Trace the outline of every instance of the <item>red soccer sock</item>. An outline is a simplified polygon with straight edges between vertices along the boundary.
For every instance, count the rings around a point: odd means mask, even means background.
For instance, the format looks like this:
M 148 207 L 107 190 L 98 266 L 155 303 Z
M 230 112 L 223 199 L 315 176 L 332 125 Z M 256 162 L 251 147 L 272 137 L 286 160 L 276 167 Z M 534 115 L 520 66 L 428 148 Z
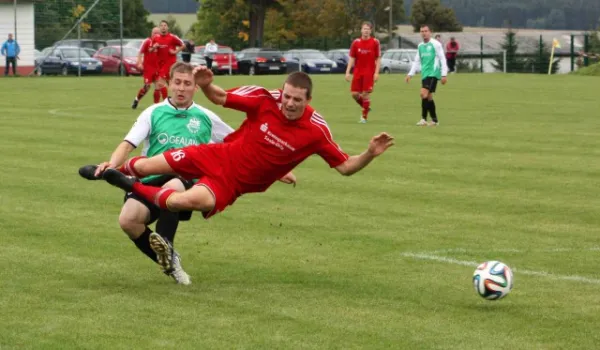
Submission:
M 160 101 L 160 91 L 159 91 L 155 89 L 153 94 L 154 102 L 155 103 L 159 103 Z
M 122 166 L 118 168 L 119 171 L 124 174 L 130 176 L 134 176 L 140 178 L 141 178 L 140 174 L 135 171 L 134 167 L 136 162 L 147 157 L 143 156 L 138 156 L 130 159 L 125 162 Z
M 145 84 L 139 91 L 136 97 L 136 98 L 138 101 L 142 99 L 144 97 L 148 90 L 148 88 Z
M 361 97 L 357 97 L 359 98 L 354 101 L 356 101 L 358 105 L 362 107 L 363 105 L 363 98 Z
M 168 96 L 168 92 L 166 87 L 163 87 L 160 91 L 161 93 L 161 97 L 162 95 L 163 100 L 167 98 Z
M 369 110 L 370 108 L 370 101 L 369 99 L 365 99 L 362 104 L 363 110 L 363 118 L 366 119 L 367 119 Z
M 174 193 L 177 192 L 173 189 L 156 187 L 152 186 L 145 185 L 139 182 L 133 183 L 133 192 L 151 203 L 153 203 L 163 209 L 169 210 L 167 203 L 168 198 Z

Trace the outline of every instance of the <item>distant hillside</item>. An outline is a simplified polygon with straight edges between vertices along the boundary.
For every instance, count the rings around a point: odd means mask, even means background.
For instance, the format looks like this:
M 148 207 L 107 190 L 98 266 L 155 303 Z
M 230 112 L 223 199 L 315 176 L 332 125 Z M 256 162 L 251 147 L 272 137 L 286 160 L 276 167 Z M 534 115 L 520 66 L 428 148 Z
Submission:
M 196 13 L 199 7 L 199 2 L 195 0 L 143 0 L 144 7 L 151 13 L 157 13 L 161 14 L 170 13 Z
M 568 30 L 590 30 L 600 26 L 600 1 L 596 0 L 440 0 L 443 4 L 453 9 L 464 26 L 502 27 L 508 24 L 515 28 L 526 28 Z M 410 15 L 410 8 L 415 0 L 404 0 L 406 13 Z

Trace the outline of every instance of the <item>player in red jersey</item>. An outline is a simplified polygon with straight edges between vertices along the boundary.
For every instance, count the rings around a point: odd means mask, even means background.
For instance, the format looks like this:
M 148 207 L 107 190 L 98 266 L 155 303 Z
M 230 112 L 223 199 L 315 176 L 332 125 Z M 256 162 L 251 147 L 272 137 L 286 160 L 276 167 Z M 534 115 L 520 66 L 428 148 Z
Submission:
M 346 80 L 350 82 L 350 71 L 354 65 L 354 69 L 351 87 L 351 93 L 356 102 L 362 107 L 361 123 L 366 123 L 370 109 L 370 95 L 373 90 L 374 84 L 378 79 L 381 60 L 380 49 L 380 42 L 375 38 L 371 37 L 372 25 L 368 22 L 363 22 L 361 29 L 361 38 L 355 39 L 351 46 L 349 55 L 350 57 L 346 72 Z
M 183 41 L 177 36 L 169 32 L 168 23 L 164 20 L 159 24 L 160 34 L 153 38 L 153 46 L 157 48 L 158 70 L 158 86 L 161 92 L 162 98 L 164 99 L 168 97 L 168 92 L 166 87 L 169 80 L 170 79 L 169 74 L 171 66 L 177 61 L 177 53 L 178 53 L 185 48 Z
M 327 123 L 309 104 L 311 100 L 312 84 L 310 77 L 301 71 L 288 75 L 282 90 L 269 91 L 258 86 L 246 86 L 226 91 L 213 84 L 213 73 L 205 67 L 194 68 L 196 83 L 211 102 L 246 113 L 246 118 L 239 129 L 227 136 L 222 144 L 195 145 L 169 151 L 151 158 L 135 157 L 130 159 L 117 169 L 107 169 L 102 176 L 107 182 L 128 192 L 132 192 L 164 209 L 172 211 L 192 210 L 201 211 L 206 219 L 223 210 L 243 194 L 266 191 L 276 180 L 295 184 L 295 177 L 289 172 L 310 155 L 317 154 L 341 174 L 348 176 L 358 172 L 393 145 L 393 138 L 386 133 L 382 133 L 372 138 L 366 151 L 358 155 L 348 157 L 333 140 Z M 187 179 L 199 179 L 195 186 L 184 192 L 142 185 L 131 176 L 141 178 L 151 174 L 177 174 Z
M 154 103 L 160 102 L 160 93 L 157 87 L 156 82 L 158 75 L 157 49 L 152 45 L 153 38 L 159 35 L 160 31 L 158 27 L 154 27 L 150 37 L 145 39 L 139 51 L 137 59 L 137 67 L 144 72 L 143 73 L 144 84 L 138 93 L 132 104 L 132 108 L 136 109 L 139 102 L 149 90 L 152 84 L 154 84 Z

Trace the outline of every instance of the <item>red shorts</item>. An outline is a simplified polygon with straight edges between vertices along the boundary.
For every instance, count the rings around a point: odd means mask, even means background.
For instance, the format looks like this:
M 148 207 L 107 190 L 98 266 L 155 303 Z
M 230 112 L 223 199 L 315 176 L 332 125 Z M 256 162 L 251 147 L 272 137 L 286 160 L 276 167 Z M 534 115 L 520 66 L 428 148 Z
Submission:
M 164 62 L 166 63 L 161 63 L 159 66 L 158 77 L 163 79 L 167 82 L 170 78 L 170 70 L 172 66 L 175 62 Z
M 204 186 L 209 189 L 215 199 L 215 206 L 210 212 L 203 212 L 203 216 L 207 219 L 220 212 L 233 203 L 241 194 L 235 189 L 237 188 L 230 174 L 232 173 L 226 160 L 230 158 L 225 154 L 223 146 L 219 145 L 202 145 L 190 146 L 179 149 L 170 150 L 163 153 L 167 162 L 176 173 L 186 179 L 199 179 L 196 186 Z
M 373 74 L 362 74 L 360 75 L 354 75 L 351 86 L 351 92 L 373 92 L 374 82 Z
M 152 83 L 156 82 L 157 78 L 158 78 L 158 74 L 156 70 L 157 69 L 144 69 L 143 74 L 144 84 L 149 85 Z

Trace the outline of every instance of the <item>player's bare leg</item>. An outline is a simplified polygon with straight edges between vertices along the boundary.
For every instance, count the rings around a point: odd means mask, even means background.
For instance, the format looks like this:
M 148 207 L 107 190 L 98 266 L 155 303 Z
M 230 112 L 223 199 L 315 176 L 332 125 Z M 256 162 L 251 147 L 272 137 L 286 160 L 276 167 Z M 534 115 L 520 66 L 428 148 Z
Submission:
M 178 284 L 189 285 L 191 282 L 189 275 L 184 271 L 181 265 L 181 259 L 179 255 L 173 248 L 172 243 L 167 237 L 167 232 L 153 232 L 147 225 L 150 219 L 150 211 L 146 205 L 135 199 L 129 198 L 125 203 L 121 211 L 119 218 L 119 223 L 122 229 L 142 252 L 160 265 L 165 274 L 172 277 Z M 178 179 L 174 179 L 161 186 L 164 188 L 171 188 L 177 191 L 186 191 L 183 183 Z M 159 225 L 157 222 L 157 230 L 159 230 Z M 172 233 L 174 235 L 175 226 Z
M 425 88 L 421 88 L 420 93 L 420 95 L 422 103 L 422 116 L 421 120 L 417 123 L 417 126 L 427 126 L 427 117 L 429 109 L 429 101 L 428 99 L 430 94 L 429 90 Z
M 176 212 L 185 210 L 192 211 L 210 212 L 214 209 L 216 201 L 212 191 L 202 185 L 195 186 L 184 192 L 178 192 L 172 189 L 166 188 L 159 188 L 142 184 L 132 177 L 128 176 L 116 169 L 107 169 L 103 174 L 103 178 L 112 185 L 120 188 L 127 192 L 132 192 L 140 196 L 150 202 L 155 204 L 161 208 Z M 145 169 L 160 169 L 154 163 L 152 168 L 147 164 Z M 147 160 L 154 160 L 156 156 Z M 170 168 L 167 163 L 166 166 Z M 148 173 L 143 175 L 149 175 Z
M 351 94 L 352 98 L 356 101 L 358 105 L 362 107 L 362 96 L 361 92 L 356 91 L 352 91 Z
M 161 96 L 163 100 L 167 98 L 168 96 L 167 86 L 167 82 L 165 78 L 164 77 L 160 77 L 157 82 L 157 86 L 160 92 Z

